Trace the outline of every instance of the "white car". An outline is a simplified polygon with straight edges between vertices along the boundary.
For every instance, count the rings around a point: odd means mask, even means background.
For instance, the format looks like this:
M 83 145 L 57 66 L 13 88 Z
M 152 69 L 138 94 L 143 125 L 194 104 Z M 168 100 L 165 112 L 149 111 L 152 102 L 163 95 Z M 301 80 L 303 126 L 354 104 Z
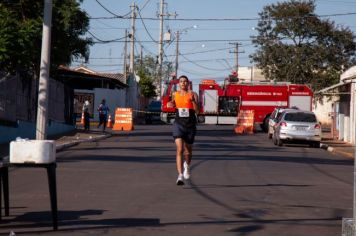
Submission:
M 297 108 L 285 108 L 277 107 L 279 108 L 275 108 L 271 115 L 270 114 L 268 125 L 268 138 L 271 140 L 274 132 L 274 127 L 276 124 L 278 119 L 282 113 L 282 112 L 290 110 L 297 110 Z
M 275 145 L 281 146 L 285 143 L 306 143 L 313 147 L 320 147 L 320 143 L 322 136 L 321 126 L 316 117 L 314 113 L 309 111 L 293 110 L 289 110 L 283 112 L 278 119 L 274 129 L 273 140 Z

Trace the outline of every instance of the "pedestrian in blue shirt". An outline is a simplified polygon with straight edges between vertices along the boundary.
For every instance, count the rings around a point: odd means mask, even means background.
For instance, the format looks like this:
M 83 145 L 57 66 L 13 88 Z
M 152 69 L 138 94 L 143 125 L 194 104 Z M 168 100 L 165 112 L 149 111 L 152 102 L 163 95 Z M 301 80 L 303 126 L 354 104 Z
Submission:
M 104 99 L 102 99 L 102 101 L 97 110 L 98 110 L 99 114 L 99 123 L 97 127 L 98 129 L 103 123 L 103 130 L 104 132 L 107 124 L 107 120 L 108 114 L 110 110 L 108 106 L 106 104 L 106 100 Z

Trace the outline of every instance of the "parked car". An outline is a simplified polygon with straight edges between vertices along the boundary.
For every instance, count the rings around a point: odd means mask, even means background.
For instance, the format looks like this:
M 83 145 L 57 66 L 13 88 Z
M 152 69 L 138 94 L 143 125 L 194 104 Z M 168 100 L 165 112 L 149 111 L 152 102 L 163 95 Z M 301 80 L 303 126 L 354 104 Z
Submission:
M 309 111 L 293 110 L 287 110 L 282 113 L 278 119 L 274 129 L 273 140 L 274 144 L 280 146 L 287 142 L 306 143 L 313 147 L 320 147 L 320 143 L 322 136 L 321 126 L 316 117 L 314 113 Z
M 153 121 L 160 121 L 161 105 L 161 101 L 151 101 L 148 106 L 145 112 L 145 123 L 148 124 L 152 124 Z
M 297 110 L 299 109 L 295 107 L 293 108 L 286 108 L 279 107 L 275 108 L 271 115 L 270 115 L 268 123 L 268 138 L 271 139 L 272 139 L 273 134 L 275 125 L 276 125 L 277 121 L 280 116 L 284 111 L 292 110 Z

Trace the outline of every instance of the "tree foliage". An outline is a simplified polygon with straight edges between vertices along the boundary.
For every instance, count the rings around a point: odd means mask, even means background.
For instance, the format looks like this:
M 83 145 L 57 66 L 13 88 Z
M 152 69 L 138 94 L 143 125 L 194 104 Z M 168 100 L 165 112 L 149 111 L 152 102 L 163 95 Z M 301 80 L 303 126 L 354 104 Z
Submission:
M 142 95 L 148 98 L 156 97 L 159 91 L 159 82 L 163 82 L 164 81 L 159 81 L 159 79 L 157 75 L 158 68 L 158 64 L 157 60 L 153 57 L 149 55 L 146 55 L 142 60 L 138 58 L 136 60 L 136 72 L 140 77 L 140 81 L 139 83 L 141 90 Z M 163 74 L 162 78 L 168 78 L 171 73 L 173 69 L 172 64 L 169 62 L 164 62 L 162 68 L 162 74 Z
M 147 98 L 152 98 L 156 96 L 157 95 L 155 89 L 156 91 L 156 88 L 151 78 L 145 73 L 143 69 L 140 69 L 137 74 L 140 78 L 139 84 L 140 88 L 140 91 L 143 96 Z
M 352 32 L 349 28 L 338 26 L 333 22 L 327 19 L 320 19 L 314 12 L 315 8 L 315 4 L 313 0 L 301 1 L 292 0 L 290 1 L 265 6 L 259 14 L 260 18 L 257 25 L 258 36 L 253 39 L 253 43 L 257 49 L 255 53 L 250 56 L 252 60 L 263 72 L 267 79 L 279 81 L 287 81 L 295 83 L 310 84 L 315 91 L 338 82 L 341 73 L 356 62 L 355 44 L 353 40 L 354 36 Z
M 0 3 L 0 70 L 10 73 L 14 73 L 18 71 L 28 71 L 38 75 L 39 71 L 41 52 L 42 32 L 44 1 L 18 0 L 5 0 Z M 67 65 L 75 58 L 82 57 L 87 58 L 89 54 L 89 47 L 91 44 L 91 39 L 82 37 L 87 32 L 89 25 L 89 19 L 85 12 L 80 10 L 78 1 L 72 0 L 54 0 L 52 14 L 51 55 L 51 68 L 57 68 L 60 64 Z

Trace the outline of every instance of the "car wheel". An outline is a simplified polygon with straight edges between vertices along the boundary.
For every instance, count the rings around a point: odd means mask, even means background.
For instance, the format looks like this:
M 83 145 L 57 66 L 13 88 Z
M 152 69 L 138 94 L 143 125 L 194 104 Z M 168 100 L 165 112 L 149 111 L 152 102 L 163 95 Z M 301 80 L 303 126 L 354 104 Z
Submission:
M 145 119 L 145 123 L 148 124 L 152 124 L 152 119 L 150 117 L 146 117 Z
M 261 128 L 262 128 L 264 132 L 268 132 L 269 126 L 269 120 L 270 114 L 266 116 L 262 124 L 261 123 Z
M 198 115 L 197 117 L 198 123 L 205 123 L 205 116 L 201 115 Z
M 316 148 L 320 148 L 320 142 L 314 142 L 310 144 L 311 147 Z
M 175 119 L 174 118 L 170 118 L 167 120 L 167 124 L 173 125 L 172 124 L 174 123 Z

